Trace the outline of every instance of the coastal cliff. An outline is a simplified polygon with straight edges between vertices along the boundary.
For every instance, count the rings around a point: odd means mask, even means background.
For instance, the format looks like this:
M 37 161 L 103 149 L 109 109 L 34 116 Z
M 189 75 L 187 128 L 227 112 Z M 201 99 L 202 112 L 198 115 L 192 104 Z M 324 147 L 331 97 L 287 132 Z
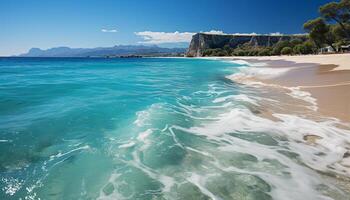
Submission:
M 265 47 L 272 46 L 278 42 L 282 40 L 286 40 L 299 39 L 303 41 L 307 40 L 307 35 L 251 35 L 247 35 L 241 34 L 243 35 L 231 34 L 214 34 L 198 33 L 193 36 L 189 46 L 186 56 L 191 57 L 199 57 L 203 56 L 204 50 L 208 49 L 223 48 L 226 44 L 231 48 L 236 48 L 240 45 L 247 44 L 253 46 L 261 46 Z

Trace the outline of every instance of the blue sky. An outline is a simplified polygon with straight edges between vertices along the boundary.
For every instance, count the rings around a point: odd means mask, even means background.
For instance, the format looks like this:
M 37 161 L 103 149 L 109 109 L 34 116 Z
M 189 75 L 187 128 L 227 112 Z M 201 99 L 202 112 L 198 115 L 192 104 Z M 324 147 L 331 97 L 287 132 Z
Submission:
M 303 33 L 302 24 L 307 20 L 318 16 L 318 7 L 330 0 L 214 0 L 171 0 L 150 0 L 146 1 L 136 0 L 119 1 L 115 0 L 0 0 L 0 56 L 13 55 L 25 52 L 32 47 L 37 47 L 45 49 L 58 46 L 81 47 L 89 47 L 112 46 L 120 44 L 155 44 L 163 46 L 177 46 L 178 42 L 186 42 L 194 32 L 215 30 L 227 33 L 272 33 L 276 32 L 285 33 Z

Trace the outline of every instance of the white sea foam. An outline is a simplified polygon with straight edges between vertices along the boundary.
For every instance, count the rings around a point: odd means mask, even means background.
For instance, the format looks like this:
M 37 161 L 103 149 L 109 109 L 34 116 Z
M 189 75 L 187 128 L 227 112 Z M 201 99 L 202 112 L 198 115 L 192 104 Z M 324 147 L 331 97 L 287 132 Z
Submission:
M 228 61 L 230 62 L 241 65 L 253 66 L 257 66 L 255 67 L 259 66 L 262 67 L 262 66 L 266 66 L 267 64 L 262 62 L 260 63 L 252 63 L 248 62 L 245 60 L 232 60 Z
M 134 121 L 134 125 L 135 124 L 140 127 L 146 124 L 146 120 L 148 119 L 150 114 L 148 113 L 150 112 L 144 111 L 140 111 L 136 113 L 137 117 L 138 118 Z
M 152 134 L 153 131 L 151 129 L 147 129 L 146 131 L 139 133 L 138 137 L 136 138 L 140 141 L 144 141 L 150 134 Z
M 238 94 L 240 95 L 235 95 L 234 98 L 235 100 L 240 101 L 246 102 L 250 103 L 254 105 L 258 105 L 257 101 L 251 97 L 248 96 L 244 94 Z M 258 97 L 257 99 L 259 99 Z
M 245 85 L 259 88 L 260 87 L 266 87 L 284 89 L 290 91 L 287 94 L 294 98 L 302 100 L 310 104 L 308 108 L 314 111 L 318 111 L 317 99 L 313 98 L 309 92 L 300 90 L 300 87 L 288 87 L 275 84 L 268 83 L 264 83 L 260 81 L 255 80 L 254 78 L 263 79 L 268 79 L 276 77 L 286 73 L 291 69 L 287 68 L 268 68 L 264 67 L 258 69 L 254 67 L 244 67 L 239 69 L 240 71 L 226 77 L 231 80 L 236 81 Z
M 350 146 L 350 131 L 342 129 L 336 127 L 337 121 L 332 121 L 330 118 L 328 121 L 318 122 L 302 118 L 298 116 L 283 114 L 273 114 L 275 117 L 280 119 L 280 121 L 274 121 L 254 115 L 247 109 L 238 108 L 230 110 L 232 111 L 220 115 L 220 119 L 214 123 L 210 123 L 188 129 L 184 129 L 180 127 L 175 127 L 189 132 L 206 136 L 213 139 L 224 136 L 228 133 L 239 132 L 244 132 L 248 131 L 253 132 L 263 132 L 282 136 L 290 139 L 290 147 L 302 157 L 304 162 L 315 169 L 323 171 L 332 171 L 339 173 L 350 175 L 350 169 L 345 169 L 338 165 L 342 160 L 344 154 Z M 317 146 L 311 147 L 305 143 L 301 143 L 306 135 L 317 135 L 320 139 L 316 141 Z M 323 157 L 315 156 L 319 151 L 324 153 Z M 245 148 L 242 152 L 248 151 Z M 242 142 L 236 142 L 242 145 Z
M 256 96 L 256 90 L 265 87 L 280 88 L 292 98 L 297 98 L 309 103 L 311 109 L 315 110 L 314 105 L 317 109 L 316 101 L 306 92 L 297 87 L 291 88 L 256 82 L 249 87 L 245 87 L 238 95 L 225 88 L 214 84 L 208 86 L 208 90 L 194 92 L 191 97 L 177 97 L 174 104 L 155 104 L 137 114 L 137 118 L 134 123 L 138 130 L 131 140 L 121 146 L 126 147 L 118 158 L 123 158 L 123 153 L 127 152 L 132 155 L 132 159 L 122 160 L 126 167 L 136 168 L 149 179 L 156 181 L 161 185 L 154 195 L 161 193 L 163 198 L 170 199 L 179 198 L 178 189 L 184 184 L 192 184 L 185 190 L 190 193 L 189 197 L 201 193 L 213 199 L 223 199 L 220 190 L 229 190 L 228 198 L 241 192 L 233 192 L 238 185 L 244 193 L 246 188 L 253 187 L 260 181 L 270 186 L 272 191 L 260 190 L 275 199 L 287 200 L 302 199 L 333 199 L 328 193 L 341 193 L 340 197 L 344 196 L 336 187 L 324 179 L 317 171 L 346 176 L 350 176 L 349 164 L 350 159 L 344 157 L 350 142 L 350 131 L 338 128 L 339 120 L 328 118 L 315 121 L 297 115 L 272 113 L 274 120 L 265 118 L 250 111 L 246 103 L 258 106 L 262 105 L 259 100 L 267 100 L 277 106 L 284 105 L 273 98 Z M 208 105 L 196 105 L 191 102 L 196 97 L 211 99 Z M 134 193 L 127 197 L 122 196 L 115 190 L 112 195 L 106 196 L 101 195 L 101 199 L 112 197 L 123 199 L 133 198 Z M 181 157 L 177 152 L 162 148 L 172 147 L 180 148 L 187 152 Z M 245 177 L 233 184 L 225 174 Z M 305 138 L 311 135 L 316 138 L 312 143 Z M 173 158 L 178 159 L 180 163 L 175 162 L 163 163 Z M 116 189 L 120 183 L 116 180 L 111 181 Z M 196 186 L 195 194 L 191 194 L 192 185 Z M 178 119 L 184 119 L 185 123 L 178 123 Z M 153 164 L 148 166 L 147 159 Z M 160 164 L 156 159 L 161 159 Z M 319 187 L 324 187 L 321 192 Z M 122 184 L 133 184 L 126 182 Z
M 192 173 L 190 177 L 187 178 L 187 180 L 195 185 L 199 188 L 202 193 L 208 196 L 212 199 L 214 200 L 218 200 L 221 199 L 217 197 L 205 187 L 205 184 L 208 176 L 201 176 L 195 173 Z
M 213 103 L 219 103 L 224 102 L 230 99 L 233 99 L 235 95 L 228 95 L 230 96 L 219 97 L 213 100 Z
M 304 91 L 300 90 L 300 87 L 285 87 L 291 91 L 290 93 L 286 93 L 289 95 L 297 99 L 300 99 L 305 101 L 311 104 L 312 105 L 308 107 L 316 112 L 318 109 L 317 104 L 317 100 L 311 96 L 311 93 Z
M 9 178 L 2 177 L 1 180 L 1 182 L 3 182 L 5 186 L 1 189 L 5 192 L 5 194 L 12 196 L 19 190 L 20 190 L 24 182 L 24 181 L 14 178 L 11 177 Z
M 258 105 L 257 101 L 251 97 L 250 97 L 245 94 L 240 94 L 236 95 L 231 95 L 220 97 L 217 98 L 213 100 L 213 103 L 218 103 L 225 102 L 229 100 L 230 100 L 233 101 L 231 100 L 246 102 L 250 103 L 254 105 Z
M 253 78 L 268 79 L 277 77 L 282 75 L 286 73 L 292 69 L 290 68 L 278 68 L 260 67 L 256 67 L 251 66 L 247 67 L 239 67 L 239 72 L 233 74 L 229 76 L 228 77 L 228 78 L 233 79 Z
M 54 155 L 51 155 L 50 157 L 50 161 L 55 160 L 53 159 L 58 158 L 68 155 L 77 151 L 89 149 L 90 147 L 89 145 L 85 145 L 80 147 L 79 147 L 71 150 L 64 153 L 60 152 Z
M 162 109 L 162 105 L 160 104 L 152 104 L 148 109 L 140 111 L 136 113 L 137 119 L 133 123 L 139 127 L 148 126 L 146 125 L 151 125 L 149 121 L 150 117 L 154 111 L 161 109 Z
M 316 190 L 317 186 L 322 180 L 314 171 L 310 170 L 282 155 L 278 152 L 288 150 L 296 153 L 300 156 L 301 161 L 311 168 L 319 171 L 332 172 L 350 176 L 349 159 L 343 159 L 343 156 L 350 144 L 350 131 L 342 129 L 336 127 L 337 122 L 332 120 L 317 122 L 297 116 L 284 114 L 275 114 L 273 115 L 281 121 L 274 121 L 257 116 L 246 109 L 237 108 L 221 115 L 219 120 L 215 122 L 203 124 L 189 129 L 176 126 L 174 128 L 191 133 L 205 136 L 210 140 L 216 141 L 220 144 L 216 151 L 221 152 L 239 152 L 252 155 L 258 158 L 259 162 L 265 160 L 276 160 L 285 165 L 293 178 L 287 179 L 277 176 L 266 171 L 267 169 L 255 171 L 238 169 L 232 166 L 228 168 L 221 165 L 222 159 L 216 162 L 217 167 L 225 171 L 232 171 L 257 175 L 265 180 L 271 185 L 275 186 L 272 192 L 274 198 L 279 199 L 312 199 L 316 197 L 320 199 L 332 199 L 323 195 Z M 263 144 L 254 143 L 236 137 L 232 137 L 229 133 L 245 133 L 243 132 L 267 133 L 271 136 L 283 137 L 287 138 L 287 141 L 279 141 L 279 148 L 274 147 L 272 148 Z M 198 186 L 202 192 L 212 197 L 204 185 L 197 175 L 188 180 Z M 311 134 L 319 136 L 314 145 L 307 144 L 304 137 Z M 195 150 L 203 155 L 208 155 L 208 153 Z M 331 184 L 327 187 L 333 187 Z M 288 147 L 286 150 L 283 146 Z M 322 152 L 321 156 L 317 155 Z
M 126 148 L 133 147 L 136 143 L 132 141 L 131 142 L 120 145 L 119 148 Z

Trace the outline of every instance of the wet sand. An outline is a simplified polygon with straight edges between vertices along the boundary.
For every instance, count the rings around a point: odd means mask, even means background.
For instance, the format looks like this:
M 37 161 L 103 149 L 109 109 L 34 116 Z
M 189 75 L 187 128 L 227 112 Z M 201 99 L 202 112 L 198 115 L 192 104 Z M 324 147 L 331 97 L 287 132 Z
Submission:
M 287 87 L 299 87 L 300 90 L 310 92 L 313 98 L 316 98 L 317 102 L 318 110 L 322 115 L 337 118 L 345 122 L 350 122 L 350 54 L 338 54 L 336 55 L 324 55 L 302 56 L 282 56 L 260 57 L 227 57 L 223 59 L 239 60 L 243 60 L 254 65 L 259 65 L 258 67 L 263 69 L 264 67 L 273 68 L 288 68 L 288 71 L 278 76 L 266 79 L 260 79 L 256 77 L 253 78 L 264 83 L 275 84 Z M 260 66 L 264 64 L 266 66 Z

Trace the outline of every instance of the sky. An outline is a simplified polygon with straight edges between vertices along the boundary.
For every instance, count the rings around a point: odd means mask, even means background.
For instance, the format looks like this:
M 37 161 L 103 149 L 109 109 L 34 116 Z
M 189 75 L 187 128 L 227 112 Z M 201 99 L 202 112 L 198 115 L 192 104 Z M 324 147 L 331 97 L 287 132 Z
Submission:
M 318 7 L 331 0 L 146 0 L 40 0 L 0 0 L 0 56 L 16 55 L 26 52 L 33 47 L 44 49 L 62 46 L 77 48 L 107 47 L 116 45 L 127 44 L 136 45 L 145 44 L 173 47 L 187 45 L 193 34 L 197 32 L 238 33 L 274 33 L 278 32 L 284 34 L 303 33 L 302 24 L 310 19 L 318 17 Z

